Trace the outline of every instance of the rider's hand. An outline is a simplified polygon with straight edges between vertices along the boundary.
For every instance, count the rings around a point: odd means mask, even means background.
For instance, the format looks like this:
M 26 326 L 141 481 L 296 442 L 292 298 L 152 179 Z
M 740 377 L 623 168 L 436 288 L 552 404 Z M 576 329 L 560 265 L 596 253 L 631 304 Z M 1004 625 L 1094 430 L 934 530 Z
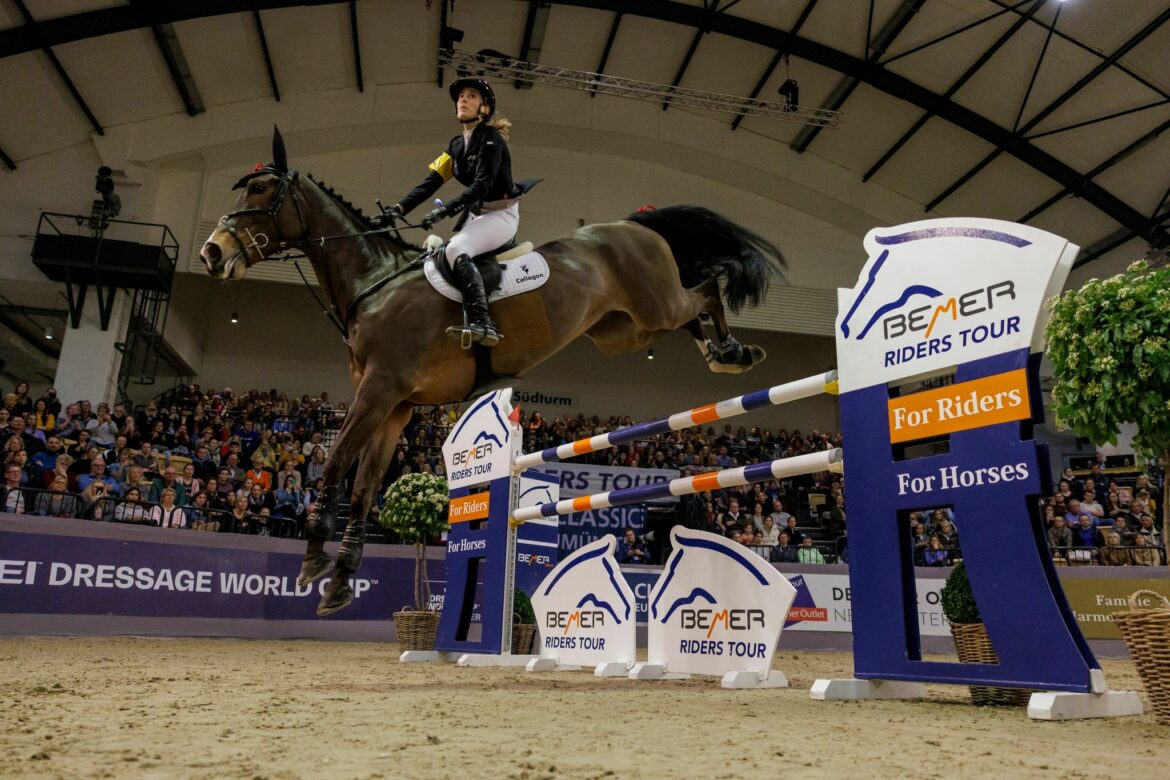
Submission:
M 441 207 L 434 209 L 424 216 L 420 223 L 422 228 L 429 230 L 435 222 L 439 221 L 447 216 L 445 209 Z
M 389 209 L 382 213 L 371 217 L 371 222 L 376 229 L 391 228 L 395 226 L 395 222 L 401 215 L 393 209 Z

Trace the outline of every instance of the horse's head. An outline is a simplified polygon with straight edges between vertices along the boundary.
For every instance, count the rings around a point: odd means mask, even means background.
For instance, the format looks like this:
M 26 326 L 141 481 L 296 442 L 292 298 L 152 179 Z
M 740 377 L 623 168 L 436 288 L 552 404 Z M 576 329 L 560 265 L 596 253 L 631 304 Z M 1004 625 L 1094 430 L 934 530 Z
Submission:
M 200 255 L 211 276 L 223 279 L 242 279 L 249 267 L 304 237 L 306 229 L 302 207 L 294 191 L 300 175 L 294 170 L 289 170 L 282 137 L 274 127 L 273 146 L 273 161 L 266 165 L 259 165 L 250 173 L 242 177 L 232 188 L 241 190 L 233 211 L 220 218 L 218 225 L 202 247 Z

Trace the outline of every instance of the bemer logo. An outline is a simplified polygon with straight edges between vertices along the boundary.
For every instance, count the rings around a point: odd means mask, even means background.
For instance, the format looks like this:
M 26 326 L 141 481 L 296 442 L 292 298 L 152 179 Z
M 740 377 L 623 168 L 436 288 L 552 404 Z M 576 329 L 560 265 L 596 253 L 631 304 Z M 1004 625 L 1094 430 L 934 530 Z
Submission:
M 928 305 L 917 307 L 905 312 L 896 312 L 882 319 L 883 334 L 886 339 L 896 338 L 910 332 L 925 331 L 922 338 L 929 338 L 940 315 L 950 314 L 953 321 L 994 310 L 998 298 L 1016 299 L 1015 283 L 1009 279 L 1003 281 L 969 291 L 956 297 L 950 297 L 944 304 Z

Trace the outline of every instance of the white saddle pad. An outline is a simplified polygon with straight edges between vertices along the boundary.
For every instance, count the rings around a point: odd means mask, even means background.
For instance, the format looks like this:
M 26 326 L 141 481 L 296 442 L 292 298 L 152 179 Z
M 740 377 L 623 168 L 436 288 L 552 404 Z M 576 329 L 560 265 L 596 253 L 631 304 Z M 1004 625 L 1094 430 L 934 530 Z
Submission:
M 535 251 L 531 251 L 513 259 L 503 261 L 502 277 L 500 287 L 488 297 L 491 302 L 536 289 L 543 285 L 549 278 L 549 267 L 544 257 Z M 424 263 L 424 272 L 427 280 L 434 289 L 448 299 L 461 303 L 463 299 L 461 293 L 444 279 L 435 265 L 435 261 L 432 257 Z

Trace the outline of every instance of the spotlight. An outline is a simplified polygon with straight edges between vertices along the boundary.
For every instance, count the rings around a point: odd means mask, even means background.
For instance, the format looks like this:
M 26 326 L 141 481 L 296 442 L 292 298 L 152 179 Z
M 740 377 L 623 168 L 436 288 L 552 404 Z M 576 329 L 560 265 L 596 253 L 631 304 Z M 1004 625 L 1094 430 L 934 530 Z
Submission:
M 230 322 L 233 324 L 237 324 L 239 321 L 238 312 L 233 311 L 230 318 Z
M 648 360 L 655 360 L 654 351 L 652 348 L 648 350 L 647 357 Z
M 799 106 L 799 86 L 796 80 L 789 78 L 782 83 L 778 90 L 778 94 L 785 99 L 785 111 L 793 111 Z
M 55 336 L 52 326 L 46 328 L 44 336 L 46 340 L 54 340 Z

